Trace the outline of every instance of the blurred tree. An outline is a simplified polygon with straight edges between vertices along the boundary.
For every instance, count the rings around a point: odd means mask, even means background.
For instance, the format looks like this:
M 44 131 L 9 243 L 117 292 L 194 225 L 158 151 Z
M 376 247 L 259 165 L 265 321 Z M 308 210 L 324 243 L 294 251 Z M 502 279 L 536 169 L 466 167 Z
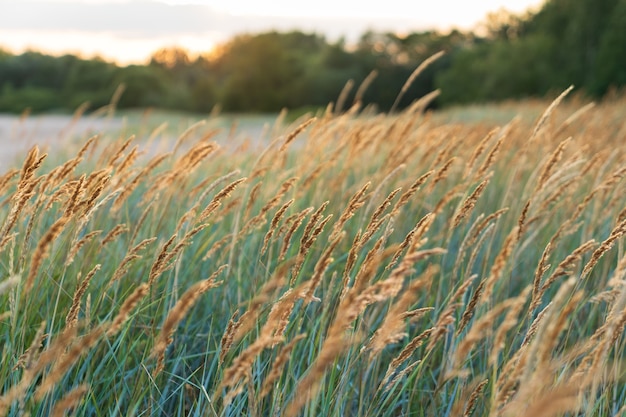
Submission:
M 81 60 L 71 56 L 67 56 L 60 58 L 67 60 L 67 69 L 66 78 L 62 90 L 62 94 L 68 108 L 75 108 L 84 102 L 90 102 L 92 108 L 98 108 L 107 104 L 116 87 L 114 83 L 114 79 L 117 69 L 113 64 L 108 63 L 101 59 Z
M 4 84 L 8 84 L 16 88 L 23 88 L 29 86 L 33 87 L 52 88 L 61 88 L 64 82 L 68 60 L 45 55 L 37 52 L 27 52 L 21 55 L 9 57 L 3 60 L 3 64 L 0 70 L 0 79 Z
M 610 86 L 626 86 L 626 0 L 621 0 L 613 11 L 602 36 L 597 54 L 596 69 L 597 76 L 593 87 L 593 92 L 597 95 L 605 94 Z
M 477 32 L 482 36 L 488 39 L 495 40 L 509 40 L 516 39 L 525 34 L 525 22 L 530 18 L 532 18 L 532 14 L 527 13 L 523 15 L 518 15 L 511 12 L 504 8 L 500 8 L 497 11 L 488 13 L 483 21 L 479 25 Z
M 114 85 L 125 84 L 126 88 L 120 99 L 119 104 L 120 107 L 147 107 L 151 106 L 164 107 L 165 99 L 164 94 L 167 88 L 167 74 L 159 68 L 146 66 L 132 65 L 127 67 L 119 69 L 114 79 Z
M 436 79 L 436 86 L 442 90 L 441 99 L 443 103 L 457 102 L 462 103 L 499 100 L 542 95 L 555 86 L 550 82 L 551 76 L 551 68 L 549 62 L 554 45 L 551 38 L 539 35 L 532 35 L 513 40 L 502 39 L 497 41 L 479 44 L 471 48 L 464 49 L 456 54 L 449 69 L 439 74 Z
M 33 109 L 71 109 L 88 100 L 96 107 L 106 103 L 119 83 L 126 83 L 127 90 L 119 103 L 120 107 L 155 106 L 207 113 L 218 102 L 228 111 L 251 112 L 274 112 L 284 107 L 293 108 L 324 105 L 336 101 L 348 79 L 356 84 L 348 95 L 345 107 L 351 104 L 359 84 L 375 69 L 379 75 L 363 95 L 363 105 L 374 104 L 381 110 L 389 109 L 412 71 L 428 57 L 442 50 L 448 52 L 414 80 L 400 103 L 400 109 L 436 88 L 442 89 L 442 95 L 435 105 L 538 96 L 575 84 L 579 89 L 598 96 L 604 94 L 612 87 L 626 86 L 626 0 L 548 0 L 539 11 L 516 16 L 503 10 L 488 15 L 476 33 L 426 31 L 404 34 L 368 31 L 352 46 L 341 40 L 330 43 L 322 36 L 295 31 L 284 33 L 274 32 L 240 35 L 221 45 L 212 53 L 193 58 L 186 50 L 177 47 L 160 49 L 152 55 L 149 65 L 137 65 L 121 68 L 98 59 L 85 60 L 69 55 L 57 58 L 34 52 L 14 55 L 0 49 L 0 108 L 19 112 L 29 99 Z
M 172 47 L 170 48 L 162 48 L 153 53 L 150 59 L 150 65 L 160 66 L 169 69 L 188 67 L 191 62 L 188 52 L 184 49 L 179 47 Z
M 507 15 L 491 15 L 483 27 L 487 28 L 484 40 L 478 39 L 470 46 L 457 51 L 452 58 L 453 66 L 438 77 L 437 85 L 444 90 L 442 101 L 447 103 L 480 100 L 497 100 L 527 96 L 542 96 L 552 90 L 561 90 L 572 84 L 582 91 L 597 95 L 604 94 L 610 85 L 620 86 L 625 84 L 623 73 L 626 45 L 624 39 L 626 32 L 625 0 L 549 0 L 535 15 L 531 14 L 518 18 Z
M 314 39 L 294 34 L 280 34 L 275 31 L 254 36 L 248 35 L 238 36 L 222 47 L 219 55 L 213 64 L 219 82 L 223 87 L 221 93 L 224 109 L 234 111 L 250 111 L 254 110 L 264 112 L 280 110 L 284 106 L 294 105 L 294 87 L 298 85 L 298 79 L 305 74 L 307 67 L 307 51 L 318 47 Z
M 550 59 L 553 75 L 552 80 L 555 84 L 558 78 L 564 81 L 560 85 L 574 84 L 578 87 L 592 90 L 594 85 L 598 85 L 601 81 L 597 79 L 597 62 L 600 45 L 618 4 L 624 0 L 548 0 L 539 12 L 528 21 L 528 32 L 549 36 L 554 42 L 554 48 Z M 625 54 L 623 50 L 612 52 L 621 55 Z M 622 20 L 621 31 L 625 27 Z

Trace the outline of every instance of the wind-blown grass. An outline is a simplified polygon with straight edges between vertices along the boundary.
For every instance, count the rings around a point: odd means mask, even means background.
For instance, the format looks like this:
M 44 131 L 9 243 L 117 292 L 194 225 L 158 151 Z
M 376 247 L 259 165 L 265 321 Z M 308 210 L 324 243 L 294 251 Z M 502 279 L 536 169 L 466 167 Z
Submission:
M 0 285 L 0 415 L 59 415 L 72 408 L 77 415 L 208 415 L 361 416 L 436 415 L 547 416 L 579 411 L 588 415 L 617 415 L 626 400 L 623 333 L 626 322 L 626 257 L 623 252 L 626 214 L 624 127 L 616 123 L 621 103 L 600 104 L 568 119 L 577 109 L 555 102 L 533 125 L 516 118 L 504 125 L 442 124 L 417 105 L 396 115 L 374 115 L 354 107 L 340 115 L 329 109 L 315 119 L 305 118 L 285 130 L 275 126 L 271 143 L 261 150 L 243 145 L 220 147 L 201 123 L 188 130 L 162 154 L 140 137 L 110 137 L 106 131 L 58 164 L 61 154 L 46 156 L 33 147 L 20 168 L 1 176 Z

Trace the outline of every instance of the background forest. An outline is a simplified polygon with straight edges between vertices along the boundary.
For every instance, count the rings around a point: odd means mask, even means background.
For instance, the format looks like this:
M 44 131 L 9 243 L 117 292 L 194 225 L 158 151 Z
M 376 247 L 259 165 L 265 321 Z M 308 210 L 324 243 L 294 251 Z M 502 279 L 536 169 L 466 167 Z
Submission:
M 403 98 L 400 107 L 404 107 L 418 97 L 441 87 L 442 94 L 433 105 L 442 106 L 460 103 L 497 101 L 542 96 L 562 90 L 571 84 L 588 96 L 597 98 L 626 85 L 626 0 L 549 0 L 537 13 L 520 16 L 500 12 L 487 17 L 481 30 L 473 32 L 452 31 L 448 33 L 429 31 L 402 35 L 370 32 L 363 34 L 356 45 L 348 45 L 343 41 L 330 42 L 324 36 L 296 31 L 287 33 L 271 32 L 239 35 L 207 54 L 193 58 L 183 49 L 163 49 L 154 53 L 149 63 L 122 67 L 100 59 L 83 59 L 70 55 L 56 57 L 34 52 L 14 55 L 0 48 L 0 112 L 21 112 L 28 108 L 34 111 L 70 111 L 88 100 L 93 109 L 107 104 L 116 88 L 122 83 L 126 89 L 119 103 L 120 108 L 153 107 L 208 113 L 217 103 L 228 112 L 274 112 L 286 107 L 293 109 L 319 107 L 335 100 L 348 80 L 358 85 L 374 70 L 377 76 L 363 97 L 364 104 L 376 104 L 380 110 L 389 110 L 403 84 L 418 64 L 441 49 L 447 53 L 417 79 Z

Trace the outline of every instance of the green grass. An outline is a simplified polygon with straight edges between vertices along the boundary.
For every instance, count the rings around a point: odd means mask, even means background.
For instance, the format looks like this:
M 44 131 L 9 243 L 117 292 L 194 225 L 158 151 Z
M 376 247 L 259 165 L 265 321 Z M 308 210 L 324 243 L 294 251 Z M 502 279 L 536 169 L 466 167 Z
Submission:
M 523 415 L 540 409 L 547 416 L 577 410 L 588 415 L 615 415 L 626 399 L 623 377 L 623 308 L 625 262 L 623 257 L 624 183 L 624 145 L 605 122 L 615 119 L 621 107 L 604 104 L 564 127 L 560 124 L 574 111 L 570 106 L 554 111 L 533 138 L 533 122 L 523 118 L 491 136 L 474 162 L 469 161 L 491 128 L 485 124 L 444 120 L 408 111 L 395 116 L 323 116 L 281 150 L 295 124 L 277 126 L 266 116 L 241 120 L 239 125 L 271 122 L 267 142 L 245 148 L 245 137 L 233 136 L 234 145 L 209 150 L 211 128 L 230 126 L 228 115 L 195 126 L 181 145 L 164 137 L 157 149 L 146 143 L 153 129 L 165 121 L 179 134 L 198 120 L 187 115 L 125 113 L 124 133 L 106 132 L 86 150 L 83 160 L 62 179 L 48 176 L 79 150 L 54 152 L 31 176 L 18 173 L 2 187 L 1 276 L 20 276 L 20 283 L 0 293 L 0 404 L 7 415 L 45 416 L 72 389 L 86 383 L 87 390 L 74 409 L 75 415 L 116 416 L 179 415 L 285 415 L 291 404 L 305 398 L 296 415 L 333 416 L 462 415 L 477 383 L 487 380 L 481 391 L 476 391 L 473 415 Z M 214 274 L 223 264 L 228 266 L 215 278 L 222 284 L 202 294 L 182 317 L 164 354 L 162 372 L 152 349 L 169 314 L 190 287 Z M 375 354 L 363 349 L 378 329 L 388 327 L 387 314 L 408 293 L 408 310 L 431 307 L 420 319 L 402 321 L 396 340 Z M 91 347 L 78 348 L 100 326 L 108 326 L 133 291 L 150 278 L 160 255 L 170 256 L 118 332 L 98 336 Z M 321 270 L 321 279 L 311 291 L 317 301 L 303 295 L 296 297 L 281 343 L 273 345 L 266 338 L 276 323 L 266 321 L 273 307 L 285 308 L 280 299 L 291 287 L 303 292 Z M 575 249 L 591 238 L 598 243 L 571 260 L 539 299 L 520 295 L 533 284 L 541 257 L 550 241 L 541 286 Z M 318 264 L 331 244 L 333 228 L 353 196 L 369 182 L 370 186 L 359 200 L 325 266 Z M 75 291 L 88 272 L 98 263 L 99 268 L 81 298 L 76 335 L 63 336 Z M 221 340 L 234 312 L 250 313 L 249 329 L 224 353 Z M 300 335 L 307 335 L 297 341 L 267 396 L 259 395 L 281 349 Z M 436 329 L 396 367 L 389 386 L 383 380 L 390 364 L 414 337 Z M 74 349 L 75 360 L 44 395 L 37 395 L 66 353 Z M 518 355 L 528 362 L 515 377 L 509 399 L 495 404 Z M 285 240 L 288 217 L 313 207 L 293 234 L 283 260 L 279 256 Z M 141 240 L 157 238 L 141 250 L 118 281 L 110 281 L 121 262 Z M 465 329 L 458 330 L 464 313 L 481 284 L 492 294 L 477 305 Z M 16 224 L 7 230 L 9 213 L 31 181 L 40 181 L 19 211 Z M 93 202 L 98 206 L 86 217 L 95 186 L 88 178 L 99 169 L 111 177 Z M 220 200 L 218 209 L 202 220 L 199 215 L 227 185 L 240 178 L 248 178 Z M 240 380 L 224 378 L 256 343 L 263 347 L 246 365 Z M 398 249 L 411 230 L 428 214 L 435 214 L 429 227 L 405 249 Z M 456 227 L 452 223 L 474 189 L 487 178 L 487 186 Z M 29 372 L 18 360 L 31 345 L 42 321 L 47 338 L 32 350 Z M 586 277 L 580 276 L 595 250 L 614 233 L 615 237 Z M 277 209 L 294 199 L 275 227 L 266 252 L 260 251 Z M 79 249 L 73 263 L 66 265 L 67 254 L 84 235 L 95 230 L 103 231 Z M 396 212 L 393 208 L 417 178 L 434 171 Z M 47 245 L 42 240 L 53 224 L 67 215 L 67 222 Z M 353 249 L 356 236 L 367 232 L 377 208 L 381 208 L 370 237 Z M 474 326 L 502 303 L 507 306 L 480 331 Z M 128 229 L 104 246 L 100 243 L 107 233 L 122 223 Z M 548 163 L 560 143 L 570 135 L 575 137 L 548 169 Z M 154 169 L 143 171 L 159 152 L 172 152 Z M 465 340 L 479 335 L 466 356 L 456 357 Z M 529 333 L 541 310 L 552 303 L 533 337 Z M 444 248 L 446 253 L 414 258 L 416 251 Z M 545 392 L 565 408 L 542 406 Z M 433 274 L 422 287 L 408 292 L 424 273 Z M 139 154 L 124 168 L 122 163 L 137 143 Z M 300 385 L 312 374 L 320 390 Z M 481 220 L 503 208 L 508 211 L 480 226 Z M 508 256 L 500 256 L 510 233 L 513 237 Z M 503 329 L 502 346 L 494 347 L 497 329 Z M 132 190 L 122 202 L 115 199 L 126 190 Z M 291 187 L 281 187 L 289 178 L 297 178 Z M 137 137 L 124 148 L 125 140 L 135 132 Z M 597 333 L 607 322 L 612 326 L 608 332 Z M 309 223 L 318 233 L 304 234 Z M 386 199 L 395 189 L 401 189 L 387 204 Z M 17 390 L 16 401 L 3 402 Z M 313 210 L 327 204 L 315 219 Z M 379 286 L 372 299 L 363 296 Z M 344 272 L 354 253 L 354 266 Z M 400 260 L 390 267 L 395 252 Z M 46 352 L 56 352 L 47 363 Z

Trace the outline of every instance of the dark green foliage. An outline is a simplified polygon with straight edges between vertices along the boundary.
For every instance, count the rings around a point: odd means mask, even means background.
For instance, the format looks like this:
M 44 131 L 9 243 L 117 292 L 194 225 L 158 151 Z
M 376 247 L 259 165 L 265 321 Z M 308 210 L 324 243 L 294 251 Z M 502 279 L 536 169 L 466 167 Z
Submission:
M 523 19 L 507 16 L 500 16 L 500 24 L 490 28 L 488 36 L 484 39 L 458 51 L 452 58 L 452 67 L 438 76 L 437 85 L 444 90 L 441 101 L 447 102 L 490 101 L 528 96 L 544 96 L 551 91 L 564 89 L 572 84 L 589 95 L 599 97 L 606 93 L 609 87 L 622 87 L 626 82 L 625 66 L 626 48 L 626 0 L 548 0 L 540 11 Z
M 621 0 L 615 8 L 606 24 L 600 43 L 596 61 L 597 75 L 595 92 L 599 94 L 605 93 L 609 86 L 622 86 L 626 85 L 626 31 L 624 28 L 626 24 L 626 1 Z
M 551 71 L 548 60 L 550 58 L 553 42 L 550 38 L 540 35 L 530 35 L 526 37 L 514 40 L 497 40 L 491 43 L 478 44 L 473 47 L 457 52 L 453 59 L 453 64 L 449 69 L 438 76 L 437 83 L 442 90 L 442 101 L 447 102 L 455 102 L 466 103 L 479 101 L 489 101 L 545 95 L 550 89 L 560 87 L 551 83 L 550 78 Z

